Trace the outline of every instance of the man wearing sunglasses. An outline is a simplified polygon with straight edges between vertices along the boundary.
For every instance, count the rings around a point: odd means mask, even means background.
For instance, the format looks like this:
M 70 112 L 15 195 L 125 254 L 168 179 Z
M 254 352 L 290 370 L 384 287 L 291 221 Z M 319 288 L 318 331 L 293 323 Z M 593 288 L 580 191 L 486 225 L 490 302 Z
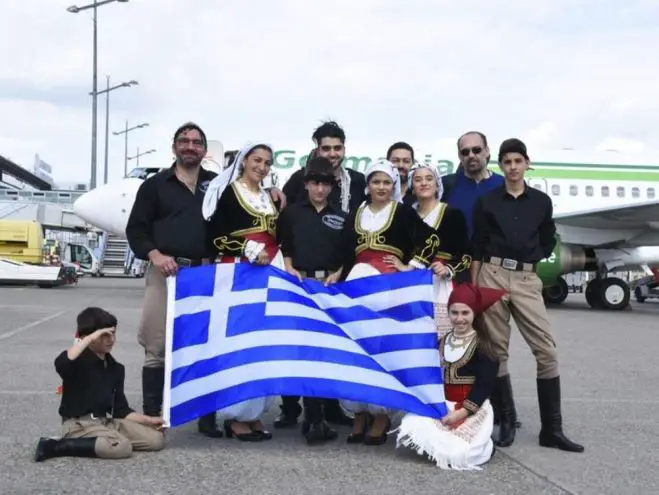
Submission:
M 450 206 L 460 209 L 465 216 L 470 237 L 473 232 L 473 221 L 472 216 L 473 207 L 477 199 L 484 194 L 496 188 L 504 185 L 504 179 L 502 175 L 494 173 L 486 168 L 490 158 L 490 153 L 486 136 L 478 131 L 471 131 L 464 134 L 459 138 L 457 143 L 459 158 L 459 166 L 456 172 L 442 177 L 443 193 L 441 200 Z

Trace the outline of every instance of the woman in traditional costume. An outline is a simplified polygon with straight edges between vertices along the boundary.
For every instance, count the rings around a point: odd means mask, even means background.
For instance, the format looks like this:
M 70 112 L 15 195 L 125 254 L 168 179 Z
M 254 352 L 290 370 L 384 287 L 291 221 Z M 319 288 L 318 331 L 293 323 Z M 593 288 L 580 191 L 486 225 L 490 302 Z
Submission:
M 345 224 L 347 259 L 346 267 L 353 265 L 345 280 L 396 272 L 401 269 L 428 268 L 439 246 L 439 239 L 434 230 L 424 223 L 412 208 L 401 202 L 400 178 L 395 167 L 387 159 L 370 164 L 365 173 L 367 185 L 366 189 L 367 199 L 348 218 Z M 348 443 L 364 443 L 370 445 L 379 445 L 385 443 L 390 425 L 390 415 L 393 411 L 381 406 L 362 402 L 342 400 L 341 404 L 347 410 L 355 414 L 352 433 L 347 438 Z
M 494 389 L 499 364 L 496 359 L 489 334 L 477 317 L 506 294 L 504 290 L 473 286 L 466 282 L 454 288 L 449 298 L 448 305 L 452 330 L 440 339 L 439 348 L 446 402 L 449 412 L 441 421 L 409 413 L 404 416 L 398 430 L 397 446 L 411 447 L 422 455 L 426 455 L 442 469 L 472 470 L 489 461 L 495 451 L 491 437 L 494 421 L 492 408 L 489 399 Z
M 269 193 L 261 186 L 261 182 L 269 173 L 273 159 L 273 147 L 262 142 L 248 145 L 242 149 L 232 164 L 210 183 L 204 199 L 203 213 L 208 223 L 208 234 L 212 243 L 217 249 L 219 263 L 237 263 L 246 262 L 264 265 L 270 264 L 284 270 L 284 261 L 277 244 L 275 231 L 278 210 Z M 217 419 L 224 420 L 224 427 L 227 437 L 235 437 L 244 441 L 270 440 L 273 435 L 266 430 L 259 418 L 273 406 L 276 396 L 250 399 L 217 411 Z
M 447 302 L 450 294 L 456 283 L 469 281 L 469 270 L 471 263 L 470 241 L 466 219 L 461 210 L 449 206 L 445 203 L 440 201 L 444 190 L 436 167 L 417 163 L 411 168 L 409 175 L 409 187 L 416 198 L 416 202 L 411 205 L 423 220 L 436 231 L 440 240 L 441 246 L 431 266 L 435 275 L 434 279 L 435 301 L 435 321 L 437 330 L 440 338 L 452 328 L 448 317 Z

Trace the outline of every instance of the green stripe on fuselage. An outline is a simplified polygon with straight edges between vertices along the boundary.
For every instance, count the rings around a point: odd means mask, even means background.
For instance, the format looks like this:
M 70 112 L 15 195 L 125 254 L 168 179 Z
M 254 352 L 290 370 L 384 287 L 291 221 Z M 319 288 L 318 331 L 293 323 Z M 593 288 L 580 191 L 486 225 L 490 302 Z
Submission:
M 529 170 L 526 175 L 532 178 L 591 180 L 632 181 L 647 181 L 652 182 L 659 181 L 659 165 L 598 164 L 550 162 L 532 162 L 531 167 L 535 170 Z M 277 150 L 274 155 L 274 169 L 280 171 L 299 168 L 305 165 L 308 154 L 299 155 L 293 150 Z M 458 162 L 444 159 L 433 160 L 431 155 L 425 155 L 421 162 L 428 164 L 434 164 L 441 175 L 453 173 L 458 166 Z M 345 167 L 364 172 L 369 163 L 377 159 L 366 155 L 356 156 L 347 155 L 344 161 Z M 496 172 L 500 172 L 497 162 L 490 162 L 488 167 Z

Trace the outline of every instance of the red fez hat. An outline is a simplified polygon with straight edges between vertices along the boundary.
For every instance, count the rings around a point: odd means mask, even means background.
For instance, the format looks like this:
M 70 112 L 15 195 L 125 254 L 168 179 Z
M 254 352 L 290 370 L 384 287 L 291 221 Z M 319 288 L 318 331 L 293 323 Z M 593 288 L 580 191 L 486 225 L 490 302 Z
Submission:
M 452 290 L 448 302 L 448 307 L 455 303 L 463 303 L 470 307 L 476 315 L 482 313 L 504 296 L 508 291 L 486 287 L 481 287 L 475 286 L 469 283 L 459 284 L 459 285 Z

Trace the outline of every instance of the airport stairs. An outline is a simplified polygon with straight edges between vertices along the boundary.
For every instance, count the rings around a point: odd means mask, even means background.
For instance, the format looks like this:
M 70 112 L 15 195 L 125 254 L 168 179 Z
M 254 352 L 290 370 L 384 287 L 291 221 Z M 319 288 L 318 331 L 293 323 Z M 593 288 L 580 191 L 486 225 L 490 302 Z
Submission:
M 101 263 L 101 274 L 113 276 L 120 275 L 126 275 L 128 272 L 125 266 L 126 254 L 129 250 L 128 241 L 109 233 L 103 251 L 103 257 Z

